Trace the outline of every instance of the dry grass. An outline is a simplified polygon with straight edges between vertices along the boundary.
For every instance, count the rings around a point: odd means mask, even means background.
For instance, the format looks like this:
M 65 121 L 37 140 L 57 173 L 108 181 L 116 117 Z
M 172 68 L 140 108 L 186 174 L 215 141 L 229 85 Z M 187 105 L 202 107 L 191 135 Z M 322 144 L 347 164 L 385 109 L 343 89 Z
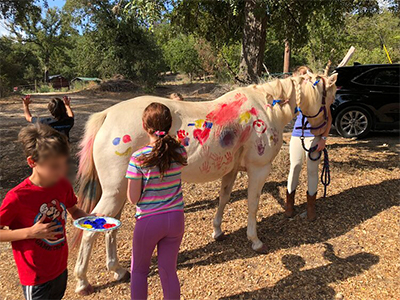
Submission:
M 258 217 L 258 234 L 270 249 L 266 255 L 253 253 L 246 238 L 247 209 L 246 202 L 247 175 L 242 172 L 236 181 L 231 201 L 225 212 L 223 227 L 229 235 L 223 242 L 216 242 L 211 239 L 212 221 L 218 203 L 219 181 L 201 185 L 184 184 L 186 208 L 186 231 L 179 256 L 178 271 L 182 287 L 182 299 L 335 299 L 385 299 L 399 299 L 400 292 L 399 267 L 399 194 L 400 174 L 398 157 L 399 145 L 398 134 L 373 134 L 363 141 L 347 140 L 334 136 L 329 141 L 329 150 L 331 161 L 332 183 L 328 190 L 327 198 L 318 200 L 318 220 L 310 224 L 298 215 L 305 209 L 305 175 L 303 171 L 296 201 L 298 214 L 293 220 L 284 219 L 282 206 L 284 200 L 286 179 L 288 172 L 288 145 L 289 135 L 285 134 L 285 143 L 274 164 L 273 171 L 263 189 Z M 15 141 L 17 133 L 24 123 L 21 117 L 20 103 L 11 101 L 1 102 L 2 146 L 1 158 L 2 180 L 1 197 L 29 173 Z M 129 299 L 129 284 L 116 282 L 105 268 L 105 253 L 104 240 L 101 236 L 96 243 L 89 268 L 88 277 L 97 292 L 84 299 Z M 10 247 L 6 244 L 0 244 L 0 300 L 23 299 Z M 106 93 L 100 97 L 73 96 L 78 125 L 72 130 L 72 140 L 75 144 L 81 136 L 84 122 L 91 113 L 105 108 L 128 96 L 109 97 Z M 118 245 L 120 262 L 128 269 L 130 265 L 131 238 L 134 226 L 132 205 L 127 205 L 122 217 L 123 226 L 120 231 Z M 149 299 L 162 299 L 162 294 L 155 259 L 149 277 Z M 83 299 L 74 293 L 75 281 L 72 274 L 76 253 L 70 253 L 70 277 L 65 299 Z M 44 112 L 45 98 L 38 98 L 40 105 L 36 106 L 38 112 Z M 204 93 L 203 99 L 211 96 Z M 168 92 L 175 90 L 167 86 Z

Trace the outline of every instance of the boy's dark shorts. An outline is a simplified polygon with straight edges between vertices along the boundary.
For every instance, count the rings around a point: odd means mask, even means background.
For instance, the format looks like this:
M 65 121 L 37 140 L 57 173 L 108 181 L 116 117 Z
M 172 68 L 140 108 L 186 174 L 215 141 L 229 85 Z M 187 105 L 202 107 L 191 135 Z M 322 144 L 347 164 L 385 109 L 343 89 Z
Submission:
M 24 295 L 26 300 L 57 300 L 62 299 L 66 290 L 68 273 L 66 269 L 63 273 L 56 278 L 52 280 L 42 284 L 34 286 L 22 286 Z

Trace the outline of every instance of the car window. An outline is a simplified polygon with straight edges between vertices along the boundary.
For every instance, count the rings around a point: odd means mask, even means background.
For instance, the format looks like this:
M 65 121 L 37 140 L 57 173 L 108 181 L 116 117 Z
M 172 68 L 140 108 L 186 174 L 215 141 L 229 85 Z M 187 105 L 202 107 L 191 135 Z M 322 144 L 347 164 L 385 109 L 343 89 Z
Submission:
M 359 76 L 354 79 L 354 82 L 365 85 L 369 85 L 374 83 L 374 77 L 375 79 L 374 72 L 376 70 L 370 70 L 366 72 Z
M 391 86 L 399 86 L 400 84 L 399 70 L 396 68 L 377 68 L 368 71 L 359 76 L 354 79 L 354 82 L 365 85 Z
M 399 80 L 400 82 L 399 74 L 399 70 L 394 68 L 390 68 L 392 69 L 383 69 L 378 71 L 375 77 L 374 84 L 374 85 L 387 86 L 399 86 Z

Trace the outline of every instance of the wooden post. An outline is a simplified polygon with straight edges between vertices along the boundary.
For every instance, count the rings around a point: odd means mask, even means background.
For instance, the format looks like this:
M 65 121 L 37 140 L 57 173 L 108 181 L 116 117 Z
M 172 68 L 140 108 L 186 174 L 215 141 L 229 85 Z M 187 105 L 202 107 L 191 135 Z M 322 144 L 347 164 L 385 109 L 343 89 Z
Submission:
M 290 56 L 291 58 L 290 44 L 288 40 L 285 40 L 284 60 L 283 74 L 284 73 L 289 73 L 290 67 Z
M 346 65 L 351 58 L 355 51 L 355 47 L 351 46 L 346 55 L 338 66 L 338 67 L 342 67 Z

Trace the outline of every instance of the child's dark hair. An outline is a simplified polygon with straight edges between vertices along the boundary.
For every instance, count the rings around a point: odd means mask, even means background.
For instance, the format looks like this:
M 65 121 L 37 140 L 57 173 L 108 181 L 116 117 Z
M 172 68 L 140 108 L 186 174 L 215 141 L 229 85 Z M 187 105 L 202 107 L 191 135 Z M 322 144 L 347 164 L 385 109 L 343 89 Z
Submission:
M 31 157 L 33 161 L 38 162 L 50 156 L 69 156 L 70 150 L 68 140 L 66 136 L 47 125 L 38 123 L 39 124 L 30 125 L 22 129 L 19 133 L 18 137 L 23 146 L 24 152 L 27 157 Z
M 68 116 L 64 103 L 60 98 L 54 98 L 50 100 L 48 104 L 48 109 L 55 119 L 60 120 L 66 119 Z
M 160 177 L 162 178 L 164 174 L 171 166 L 173 162 L 183 165 L 187 165 L 187 160 L 178 149 L 181 148 L 181 144 L 168 133 L 172 124 L 172 116 L 168 107 L 160 103 L 156 103 L 154 102 L 147 106 L 144 111 L 142 119 L 144 128 L 148 133 L 157 137 L 155 144 L 150 154 L 141 156 L 139 159 L 143 166 L 148 167 L 158 166 L 160 173 Z

